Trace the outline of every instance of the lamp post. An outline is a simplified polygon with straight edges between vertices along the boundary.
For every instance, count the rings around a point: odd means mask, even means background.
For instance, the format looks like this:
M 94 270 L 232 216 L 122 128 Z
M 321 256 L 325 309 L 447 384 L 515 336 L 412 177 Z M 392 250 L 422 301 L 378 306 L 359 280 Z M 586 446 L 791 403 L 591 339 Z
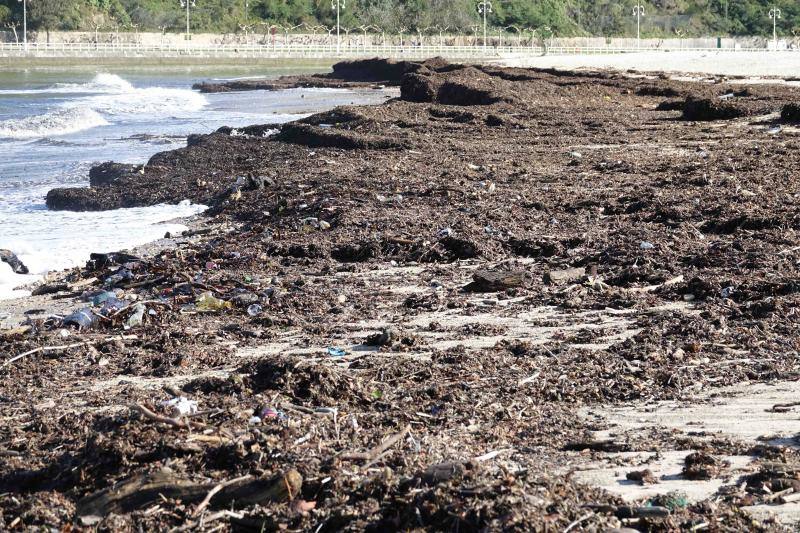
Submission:
M 192 8 L 196 7 L 195 0 L 180 0 L 180 6 L 186 8 L 186 35 L 185 39 L 187 40 L 187 47 L 188 45 L 188 40 L 190 40 L 190 7 Z
M 641 48 L 640 47 L 640 27 L 641 17 L 645 15 L 644 8 L 638 0 L 637 1 L 637 5 L 633 7 L 633 16 L 635 16 L 637 20 L 637 49 Z
M 336 24 L 337 46 L 337 54 L 339 54 L 341 45 L 340 32 L 340 9 L 345 9 L 345 0 L 332 0 L 331 4 L 332 8 L 336 10 Z
M 769 16 L 773 21 L 773 36 L 774 50 L 776 51 L 778 50 L 777 31 L 777 19 L 781 18 L 782 14 L 781 10 L 777 7 L 773 7 L 769 12 Z
M 483 46 L 485 50 L 487 47 L 487 15 L 492 12 L 492 3 L 488 0 L 482 0 L 477 6 L 479 14 L 482 14 L 483 18 Z
M 23 4 L 23 47 L 26 52 L 28 48 L 27 39 L 27 0 L 17 0 Z

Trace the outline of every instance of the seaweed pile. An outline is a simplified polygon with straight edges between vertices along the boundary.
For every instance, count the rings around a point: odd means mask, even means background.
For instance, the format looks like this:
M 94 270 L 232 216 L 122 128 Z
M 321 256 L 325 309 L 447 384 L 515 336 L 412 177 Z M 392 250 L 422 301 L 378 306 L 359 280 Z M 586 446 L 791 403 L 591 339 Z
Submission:
M 192 199 L 212 206 L 193 229 L 149 253 L 102 254 L 37 290 L 75 303 L 75 317 L 31 311 L 27 323 L 0 333 L 3 425 L 0 429 L 0 522 L 5 528 L 82 525 L 103 529 L 344 530 L 601 530 L 625 525 L 642 531 L 708 528 L 713 530 L 780 529 L 776 523 L 754 523 L 739 507 L 768 499 L 764 483 L 791 484 L 791 475 L 755 475 L 724 498 L 689 505 L 655 501 L 633 504 L 574 481 L 570 473 L 584 457 L 605 449 L 591 438 L 600 429 L 577 414 L 576 406 L 684 398 L 695 390 L 752 381 L 798 378 L 800 258 L 799 138 L 785 115 L 800 99 L 795 87 L 631 78 L 614 72 L 569 72 L 454 65 L 437 60 L 380 71 L 375 62 L 334 68 L 341 83 L 397 82 L 402 95 L 378 107 L 345 106 L 282 126 L 264 125 L 192 136 L 186 148 L 156 155 L 143 167 L 98 167 L 91 188 L 50 191 L 47 204 L 54 208 L 101 209 Z M 687 473 L 723 476 L 711 454 L 749 453 L 792 466 L 796 451 L 715 440 Z M 676 435 L 666 432 L 614 442 L 613 450 L 663 450 L 675 445 Z M 689 434 L 680 446 L 701 447 Z

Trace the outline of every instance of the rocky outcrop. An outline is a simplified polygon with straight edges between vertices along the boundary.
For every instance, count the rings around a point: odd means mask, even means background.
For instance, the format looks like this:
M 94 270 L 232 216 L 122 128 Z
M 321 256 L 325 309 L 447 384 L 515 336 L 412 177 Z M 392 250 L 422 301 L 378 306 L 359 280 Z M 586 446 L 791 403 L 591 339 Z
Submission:
M 95 166 L 90 169 L 89 176 L 91 187 L 99 187 L 111 185 L 122 177 L 131 174 L 142 172 L 142 165 L 125 164 L 109 161 Z

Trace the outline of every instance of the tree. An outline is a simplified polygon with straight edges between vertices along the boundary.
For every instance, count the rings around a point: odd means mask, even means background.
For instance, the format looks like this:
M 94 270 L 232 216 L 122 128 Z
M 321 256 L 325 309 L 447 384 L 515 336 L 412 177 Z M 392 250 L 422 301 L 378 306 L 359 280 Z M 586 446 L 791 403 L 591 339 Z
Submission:
M 78 5 L 76 0 L 29 0 L 28 7 L 28 15 L 32 27 L 43 29 L 47 32 L 47 40 L 49 43 L 51 31 L 60 29 L 67 30 L 75 29 L 79 26 L 80 18 L 80 14 L 78 10 Z
M 12 10 L 6 6 L 0 4 L 0 27 L 4 27 L 8 28 L 13 32 L 15 41 L 17 43 L 19 43 L 19 37 L 17 29 L 18 23 L 14 20 Z

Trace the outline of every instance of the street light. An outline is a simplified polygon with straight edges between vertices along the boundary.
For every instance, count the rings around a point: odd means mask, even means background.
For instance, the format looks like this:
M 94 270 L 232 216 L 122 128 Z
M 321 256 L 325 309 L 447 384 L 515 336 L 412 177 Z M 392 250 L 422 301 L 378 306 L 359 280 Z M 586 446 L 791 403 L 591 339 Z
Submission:
M 24 50 L 28 50 L 27 39 L 27 0 L 19 0 L 17 1 L 23 4 L 23 36 Z
M 192 8 L 196 7 L 195 0 L 180 0 L 180 6 L 186 8 L 186 41 L 190 40 L 190 7 Z M 188 47 L 188 41 L 187 44 Z
M 774 48 L 776 52 L 778 50 L 777 31 L 777 19 L 780 19 L 782 15 L 781 10 L 777 7 L 773 7 L 769 12 L 769 16 L 773 21 L 773 36 Z
M 641 17 L 645 15 L 644 8 L 638 0 L 637 1 L 637 5 L 633 7 L 633 14 L 637 19 L 637 49 L 641 48 L 640 47 L 640 25 Z
M 483 46 L 485 50 L 487 46 L 487 14 L 492 12 L 492 3 L 488 0 L 483 0 L 477 4 L 478 14 L 482 14 L 483 18 Z
M 340 46 L 341 42 L 340 35 L 340 9 L 345 9 L 345 0 L 332 0 L 331 4 L 332 8 L 336 10 L 336 23 L 337 45 L 337 54 L 341 53 L 340 52 Z

